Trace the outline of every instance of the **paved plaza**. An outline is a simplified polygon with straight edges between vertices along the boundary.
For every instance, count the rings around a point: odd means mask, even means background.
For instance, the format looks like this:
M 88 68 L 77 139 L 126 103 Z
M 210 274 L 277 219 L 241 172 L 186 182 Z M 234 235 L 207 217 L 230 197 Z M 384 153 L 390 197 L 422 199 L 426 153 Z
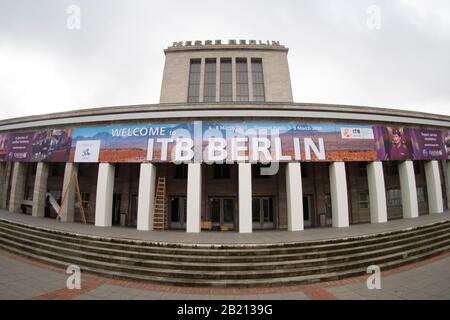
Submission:
M 369 290 L 366 285 L 368 275 L 342 280 L 311 285 L 303 285 L 274 288 L 233 289 L 221 288 L 181 288 L 103 278 L 83 273 L 81 277 L 81 289 L 67 290 L 66 282 L 69 275 L 63 270 L 40 263 L 0 250 L 0 299 L 55 299 L 100 300 L 114 299 L 139 300 L 145 299 L 154 300 L 174 299 L 179 300 L 196 300 L 213 299 L 236 300 L 260 299 L 271 300 L 293 300 L 378 299 L 450 299 L 450 252 L 424 261 L 383 272 L 381 279 L 381 289 L 375 289 Z

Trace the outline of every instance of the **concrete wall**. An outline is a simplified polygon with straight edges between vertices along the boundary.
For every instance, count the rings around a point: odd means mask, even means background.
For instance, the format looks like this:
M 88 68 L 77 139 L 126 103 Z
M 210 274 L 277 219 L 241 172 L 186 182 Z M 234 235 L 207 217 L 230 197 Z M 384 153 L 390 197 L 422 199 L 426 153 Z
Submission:
M 166 52 L 166 56 L 161 89 L 160 103 L 187 103 L 189 77 L 190 59 L 207 58 L 262 58 L 266 102 L 293 102 L 292 91 L 286 51 L 242 50 L 213 50 L 209 51 L 184 51 Z

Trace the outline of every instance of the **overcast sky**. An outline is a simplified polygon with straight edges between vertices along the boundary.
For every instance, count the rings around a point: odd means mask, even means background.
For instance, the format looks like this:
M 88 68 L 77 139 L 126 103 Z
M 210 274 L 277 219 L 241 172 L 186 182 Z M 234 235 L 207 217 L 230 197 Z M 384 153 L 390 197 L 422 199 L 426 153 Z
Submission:
M 391 0 L 379 1 L 351 0 L 271 1 L 208 1 L 72 0 L 0 0 L 0 119 L 36 114 L 105 106 L 158 103 L 164 63 L 164 49 L 175 41 L 218 39 L 237 39 L 278 40 L 290 49 L 288 57 L 295 102 L 350 104 L 413 110 L 450 115 L 450 0 Z M 81 11 L 80 29 L 67 29 L 67 7 L 77 5 Z

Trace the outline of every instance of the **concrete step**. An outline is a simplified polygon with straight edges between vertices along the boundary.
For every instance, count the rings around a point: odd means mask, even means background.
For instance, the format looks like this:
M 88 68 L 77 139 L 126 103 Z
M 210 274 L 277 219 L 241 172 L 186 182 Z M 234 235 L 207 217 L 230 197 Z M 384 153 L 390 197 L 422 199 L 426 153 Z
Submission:
M 149 259 L 144 256 L 137 258 L 130 258 L 131 253 L 121 254 L 114 252 L 99 253 L 98 251 L 90 251 L 85 248 L 70 248 L 70 245 L 58 243 L 49 244 L 39 239 L 25 239 L 21 234 L 15 233 L 6 233 L 0 231 L 0 237 L 6 241 L 54 252 L 69 256 L 80 257 L 87 259 L 102 261 L 108 261 L 113 263 L 140 266 L 154 268 L 189 270 L 226 271 L 268 270 L 276 268 L 295 268 L 328 265 L 334 263 L 348 262 L 348 263 L 365 258 L 373 258 L 389 254 L 400 253 L 422 246 L 431 244 L 446 240 L 450 240 L 450 234 L 429 237 L 421 241 L 413 241 L 403 245 L 394 246 L 390 245 L 383 249 L 379 250 L 369 250 L 359 253 L 350 253 L 343 255 L 321 258 L 299 259 L 289 259 L 272 261 L 268 255 L 267 261 L 259 262 L 254 262 L 252 258 L 248 262 L 230 263 L 226 258 L 219 262 L 215 263 L 210 263 L 200 260 L 193 262 L 183 262 L 176 260 L 175 255 L 173 260 L 162 260 Z
M 135 251 L 131 248 L 127 250 L 119 250 L 111 248 L 98 247 L 89 243 L 75 243 L 71 241 L 63 241 L 50 239 L 44 236 L 27 233 L 25 230 L 18 230 L 6 229 L 0 226 L 0 234 L 16 241 L 29 241 L 33 243 L 53 246 L 57 246 L 56 250 L 62 248 L 66 248 L 76 250 L 81 250 L 82 253 L 93 253 L 101 255 L 116 256 L 133 259 L 157 261 L 173 261 L 178 267 L 178 264 L 187 262 L 208 264 L 212 263 L 241 264 L 246 264 L 250 259 L 252 264 L 265 263 L 278 263 L 284 261 L 301 261 L 305 262 L 323 259 L 345 259 L 351 255 L 365 254 L 369 252 L 376 255 L 386 249 L 407 248 L 421 242 L 426 241 L 438 237 L 450 235 L 449 229 L 441 229 L 423 234 L 415 235 L 405 239 L 400 239 L 369 245 L 363 248 L 359 247 L 346 248 L 333 250 L 323 250 L 319 252 L 310 252 L 298 254 L 271 254 L 254 256 L 215 256 L 203 255 L 205 256 L 193 255 L 151 253 Z
M 110 267 L 103 268 L 88 266 L 83 266 L 79 264 L 83 271 L 97 274 L 108 277 L 118 278 L 131 280 L 148 281 L 161 284 L 183 286 L 205 286 L 228 287 L 247 287 L 268 286 L 291 285 L 335 280 L 358 275 L 366 274 L 366 266 L 333 272 L 292 277 L 255 279 L 237 279 L 239 280 L 219 279 L 212 280 L 206 279 L 193 279 L 169 278 L 158 276 L 151 276 L 110 270 Z M 382 271 L 385 271 L 395 267 L 429 258 L 449 251 L 449 246 L 430 249 L 416 255 L 403 256 L 403 259 L 399 260 L 389 261 L 378 264 Z M 13 247 L 7 247 L 0 243 L 0 247 L 15 253 L 21 255 L 43 262 L 51 264 L 62 268 L 66 268 L 68 264 L 60 260 L 51 258 L 30 252 L 17 249 Z
M 381 235 L 344 239 L 346 241 L 324 240 L 306 243 L 291 244 L 263 245 L 246 245 L 241 247 L 237 246 L 221 245 L 217 246 L 158 244 L 148 242 L 119 239 L 112 239 L 71 234 L 39 229 L 32 227 L 4 223 L 0 221 L 0 225 L 8 229 L 15 230 L 19 229 L 29 234 L 39 235 L 56 241 L 82 244 L 87 241 L 91 244 L 100 247 L 129 251 L 168 254 L 184 255 L 221 256 L 240 256 L 245 257 L 249 255 L 255 256 L 290 254 L 296 254 L 322 252 L 326 250 L 354 249 L 359 248 L 363 251 L 369 245 L 383 244 L 387 241 L 392 241 L 398 239 L 405 239 L 415 234 L 417 235 L 439 230 L 448 230 L 450 227 L 450 223 L 442 223 L 424 227 L 407 230 L 402 233 L 394 232 Z

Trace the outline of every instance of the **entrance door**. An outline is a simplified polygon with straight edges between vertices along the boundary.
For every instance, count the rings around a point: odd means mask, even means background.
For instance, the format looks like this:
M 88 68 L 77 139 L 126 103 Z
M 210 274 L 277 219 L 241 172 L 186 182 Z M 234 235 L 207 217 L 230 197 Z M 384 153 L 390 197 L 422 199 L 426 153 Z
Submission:
M 133 194 L 131 197 L 131 205 L 130 212 L 131 214 L 128 218 L 128 223 L 125 225 L 135 227 L 137 226 L 137 220 L 138 202 L 138 196 L 137 194 Z
M 222 226 L 226 226 L 230 229 L 234 229 L 234 222 L 235 202 L 234 198 L 217 197 L 213 197 L 209 199 L 209 204 L 210 218 L 212 223 L 213 229 Z
M 326 217 L 326 223 L 327 225 L 331 225 L 332 223 L 332 205 L 331 194 L 327 193 L 326 195 L 325 193 L 325 199 Z
M 274 229 L 274 212 L 273 197 L 255 197 L 252 201 L 252 215 L 253 229 Z
M 174 196 L 170 197 L 170 228 L 175 229 L 182 229 L 186 228 L 186 204 L 187 202 L 186 197 L 182 196 Z
M 112 218 L 112 225 L 119 225 L 121 224 L 120 217 L 120 212 L 121 198 L 121 194 L 115 193 L 113 195 L 113 202 L 112 213 L 113 211 Z
M 312 224 L 313 203 L 313 199 L 312 195 L 304 195 L 303 198 L 303 212 L 304 226 L 306 227 L 310 227 Z

